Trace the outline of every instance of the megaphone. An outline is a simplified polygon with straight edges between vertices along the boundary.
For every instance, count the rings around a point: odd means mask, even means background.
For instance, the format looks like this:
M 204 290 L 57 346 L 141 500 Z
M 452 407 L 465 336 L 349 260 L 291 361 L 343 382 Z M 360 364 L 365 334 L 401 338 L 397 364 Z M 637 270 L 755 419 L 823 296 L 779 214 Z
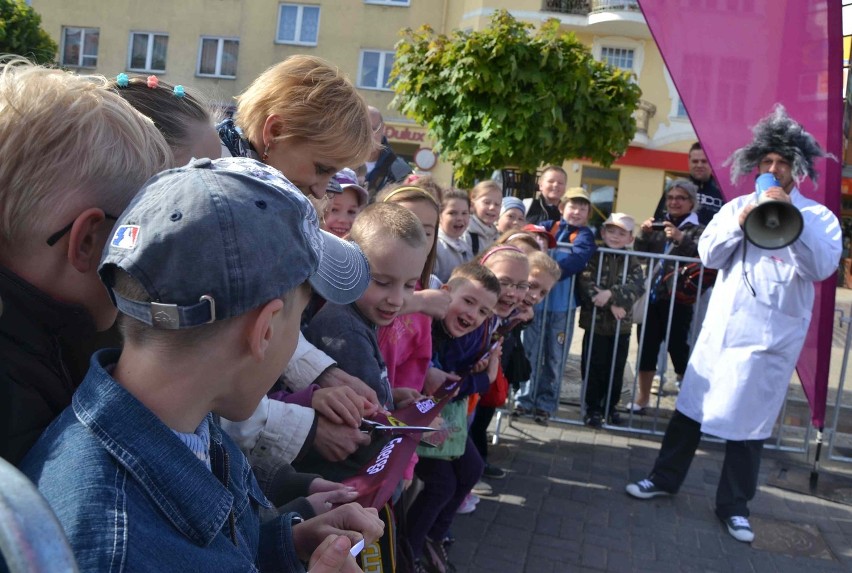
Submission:
M 779 183 L 772 173 L 764 173 L 756 179 L 756 192 L 758 196 L 758 205 L 747 215 L 743 228 L 745 236 L 750 242 L 760 248 L 770 250 L 783 248 L 793 243 L 800 235 L 803 229 L 803 219 L 798 209 L 790 203 L 774 200 L 764 195 L 763 191 L 772 187 L 781 187 Z

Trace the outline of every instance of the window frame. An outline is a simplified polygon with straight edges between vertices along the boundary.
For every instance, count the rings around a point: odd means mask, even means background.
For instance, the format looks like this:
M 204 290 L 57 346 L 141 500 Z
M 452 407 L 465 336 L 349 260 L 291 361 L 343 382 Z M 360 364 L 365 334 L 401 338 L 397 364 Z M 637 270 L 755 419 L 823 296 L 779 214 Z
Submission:
M 239 37 L 225 36 L 216 36 L 204 35 L 199 38 L 196 69 L 196 76 L 206 78 L 231 79 L 236 79 L 236 69 L 234 75 L 225 75 L 221 73 L 222 57 L 224 53 L 224 45 L 226 41 L 231 41 L 236 42 L 239 50 L 240 41 Z M 210 74 L 201 72 L 201 63 L 203 51 L 204 40 L 217 40 L 216 73 Z
M 359 54 L 358 77 L 357 87 L 361 89 L 380 91 L 393 91 L 391 87 L 362 85 L 362 74 L 365 54 L 370 53 L 376 53 L 380 56 L 377 74 L 377 82 L 381 75 L 381 70 L 384 69 L 387 56 L 390 55 L 391 59 L 395 57 L 395 50 L 367 49 L 361 49 Z
M 602 56 L 603 48 L 616 49 L 626 49 L 633 50 L 632 74 L 636 83 L 638 84 L 644 64 L 644 52 L 645 42 L 621 37 L 596 37 L 593 39 L 592 54 L 595 60 L 606 63 Z
M 98 64 L 99 54 L 99 39 L 100 27 L 70 26 L 63 25 L 61 29 L 60 65 L 67 67 L 77 68 L 96 69 Z M 65 61 L 65 49 L 67 41 L 67 32 L 70 30 L 81 30 L 80 45 L 80 49 L 76 63 L 72 64 Z M 86 34 L 95 31 L 98 35 L 98 51 L 93 55 L 84 54 L 84 50 Z M 94 65 L 83 65 L 83 58 L 94 58 Z
M 406 7 L 410 7 L 410 0 L 364 0 L 364 4 L 372 5 L 387 6 Z
M 313 4 L 304 4 L 289 2 L 281 2 L 279 6 L 275 38 L 275 43 L 283 45 L 317 46 L 319 34 L 321 18 L 321 6 Z M 317 26 L 316 35 L 313 42 L 306 42 L 298 39 L 301 35 L 301 31 L 304 11 L 305 8 L 315 8 L 317 11 Z M 283 40 L 280 38 L 281 18 L 284 7 L 296 7 L 297 11 L 294 40 Z
M 154 37 L 159 36 L 166 37 L 166 53 L 167 55 L 169 33 L 159 32 L 131 31 L 129 36 L 127 68 L 129 71 L 149 73 L 165 73 L 167 56 L 164 60 L 164 67 L 161 69 L 151 67 L 153 63 Z M 148 35 L 148 42 L 145 60 L 146 66 L 142 68 L 132 67 L 133 51 L 133 44 L 136 35 Z

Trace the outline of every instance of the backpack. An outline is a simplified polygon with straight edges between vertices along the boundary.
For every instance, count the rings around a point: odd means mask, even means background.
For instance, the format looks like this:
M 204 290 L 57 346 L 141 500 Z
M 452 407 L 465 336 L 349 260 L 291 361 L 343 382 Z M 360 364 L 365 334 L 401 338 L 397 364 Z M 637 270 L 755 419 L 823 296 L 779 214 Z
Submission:
M 696 302 L 699 291 L 703 293 L 714 285 L 718 271 L 715 269 L 703 267 L 700 263 L 690 263 L 685 265 L 680 265 L 677 269 L 677 273 L 673 270 L 664 275 L 663 279 L 668 296 L 671 297 L 674 290 L 675 303 L 691 305 Z

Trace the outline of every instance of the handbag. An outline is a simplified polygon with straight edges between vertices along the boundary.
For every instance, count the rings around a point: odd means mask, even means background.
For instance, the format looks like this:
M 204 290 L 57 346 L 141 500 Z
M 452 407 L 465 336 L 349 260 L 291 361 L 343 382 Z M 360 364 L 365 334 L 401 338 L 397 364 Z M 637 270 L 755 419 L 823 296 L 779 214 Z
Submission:
M 431 443 L 431 446 L 419 445 L 416 450 L 417 456 L 429 458 L 450 460 L 461 456 L 465 450 L 468 434 L 468 422 L 467 417 L 468 397 L 448 403 L 441 412 L 442 426 L 439 430 L 423 435 L 421 442 Z
M 673 293 L 677 304 L 691 305 L 695 303 L 699 292 L 703 293 L 715 283 L 717 273 L 716 269 L 707 268 L 696 262 L 682 265 L 666 274 L 663 279 L 670 298 Z

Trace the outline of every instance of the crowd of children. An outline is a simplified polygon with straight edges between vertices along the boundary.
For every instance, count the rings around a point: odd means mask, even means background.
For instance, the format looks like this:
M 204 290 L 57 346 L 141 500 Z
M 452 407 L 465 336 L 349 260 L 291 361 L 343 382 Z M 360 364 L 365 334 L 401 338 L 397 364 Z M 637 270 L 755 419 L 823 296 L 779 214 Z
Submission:
M 10 293 L 13 287 L 72 302 L 69 292 L 98 299 L 79 308 L 93 319 L 81 337 L 107 329 L 107 347 L 61 386 L 76 388 L 51 404 L 53 412 L 30 424 L 32 439 L 17 446 L 14 460 L 40 488 L 61 520 L 82 569 L 250 569 L 323 572 L 356 570 L 347 549 L 359 540 L 382 547 L 381 558 L 401 563 L 408 547 L 412 571 L 450 571 L 447 552 L 454 515 L 475 510 L 477 493 L 490 491 L 483 478 L 502 478 L 506 471 L 488 463 L 487 429 L 496 410 L 517 390 L 515 411 L 544 424 L 555 411 L 576 306 L 582 306 L 587 424 L 615 423 L 631 324 L 630 311 L 644 284 L 641 265 L 628 252 L 635 224 L 630 216 L 614 212 L 599 233 L 609 251 L 597 257 L 590 197 L 584 188 L 566 189 L 564 170 L 552 165 L 540 177 L 540 194 L 529 206 L 486 179 L 468 191 L 443 187 L 428 176 L 413 175 L 370 196 L 362 165 L 375 150 L 367 107 L 349 81 L 321 59 L 297 56 L 267 70 L 238 99 L 237 115 L 216 126 L 202 99 L 183 86 L 122 74 L 110 83 L 16 61 L 5 64 L 0 81 L 0 115 L 36 107 L 31 116 L 72 116 L 59 144 L 74 149 L 81 197 L 60 201 L 73 224 L 40 243 L 22 241 L 32 258 L 60 243 L 55 265 L 32 271 L 11 254 L 15 216 L 34 221 L 36 205 L 24 205 L 13 195 L 35 189 L 40 169 L 9 175 L 0 168 L 2 283 L 8 313 L 24 312 Z M 356 473 L 389 443 L 362 431 L 363 418 L 407 407 L 457 381 L 456 393 L 434 425 L 454 435 L 455 447 L 419 448 L 400 477 L 386 515 L 352 502 L 359 494 L 339 482 Z M 96 135 L 128 148 L 127 157 L 147 152 L 152 159 L 135 174 L 122 198 L 102 198 L 129 168 L 118 162 L 110 173 L 88 158 L 106 154 Z M 28 116 L 0 122 L 0 139 L 17 142 L 33 157 L 47 144 L 25 130 Z M 58 357 L 52 371 L 68 372 L 65 361 L 90 359 L 85 347 Z M 3 355 L 26 363 L 26 351 L 4 334 Z M 121 128 L 90 136 L 80 126 L 94 123 Z M 61 270 L 62 283 L 49 286 L 38 278 Z M 41 95 L 21 103 L 24 86 Z M 121 339 L 111 327 L 115 314 L 118 308 Z M 74 118 L 83 101 L 92 109 Z

